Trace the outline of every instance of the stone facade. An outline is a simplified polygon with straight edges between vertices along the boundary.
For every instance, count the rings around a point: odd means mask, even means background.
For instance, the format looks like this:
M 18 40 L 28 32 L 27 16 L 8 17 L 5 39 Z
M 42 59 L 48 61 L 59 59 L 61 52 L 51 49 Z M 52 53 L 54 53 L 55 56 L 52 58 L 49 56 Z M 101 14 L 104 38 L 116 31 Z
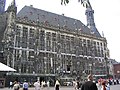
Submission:
M 58 76 L 62 77 L 66 76 L 73 77 L 79 76 L 81 77 L 91 73 L 95 75 L 107 75 L 107 63 L 106 65 L 107 60 L 106 57 L 108 57 L 108 53 L 107 42 L 106 38 L 102 37 L 96 33 L 91 32 L 91 30 L 80 21 L 75 19 L 70 18 L 62 15 L 59 15 L 35 8 L 31 6 L 25 6 L 21 11 L 16 14 L 17 10 L 17 6 L 16 8 L 15 3 L 14 1 L 8 8 L 4 15 L 7 17 L 6 22 L 5 29 L 1 29 L 5 33 L 3 33 L 1 42 L 3 46 L 4 47 L 0 49 L 4 52 L 4 61 L 5 59 L 7 65 L 12 67 L 16 69 L 18 71 L 12 74 L 19 75 L 23 75 L 50 76 L 48 75 L 54 76 Z

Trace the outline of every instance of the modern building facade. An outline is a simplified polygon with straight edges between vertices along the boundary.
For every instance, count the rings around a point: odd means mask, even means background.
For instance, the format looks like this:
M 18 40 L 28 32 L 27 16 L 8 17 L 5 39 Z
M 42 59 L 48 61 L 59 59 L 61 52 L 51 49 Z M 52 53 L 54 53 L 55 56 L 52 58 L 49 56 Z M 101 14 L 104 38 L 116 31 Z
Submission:
M 107 46 L 107 42 L 106 38 L 101 36 L 97 30 L 94 23 L 94 20 L 89 20 L 87 19 L 92 19 L 90 18 L 86 19 L 89 21 L 88 25 L 89 27 L 86 26 L 79 20 L 64 16 L 65 15 L 60 15 L 49 12 L 35 8 L 32 6 L 27 6 L 23 7 L 17 14 L 17 8 L 15 4 L 15 0 L 13 0 L 12 4 L 10 5 L 4 15 L 0 15 L 1 18 L 0 23 L 3 23 L 0 28 L 1 34 L 1 52 L 3 52 L 4 56 L 4 61 L 7 65 L 12 67 L 16 69 L 18 71 L 14 73 L 10 73 L 6 74 L 9 75 L 26 78 L 27 77 L 37 77 L 41 79 L 43 79 L 46 77 L 57 77 L 62 78 L 67 76 L 68 77 L 73 77 L 79 76 L 82 78 L 86 75 L 91 73 L 95 75 L 95 76 L 99 76 L 100 75 L 105 76 L 108 74 L 107 71 L 107 57 L 109 57 L 109 52 Z M 92 15 L 92 17 L 94 19 L 92 10 L 93 11 L 91 7 L 88 7 L 86 13 L 87 17 Z M 32 82 L 31 78 L 28 79 Z M 88 12 L 90 11 L 91 13 Z

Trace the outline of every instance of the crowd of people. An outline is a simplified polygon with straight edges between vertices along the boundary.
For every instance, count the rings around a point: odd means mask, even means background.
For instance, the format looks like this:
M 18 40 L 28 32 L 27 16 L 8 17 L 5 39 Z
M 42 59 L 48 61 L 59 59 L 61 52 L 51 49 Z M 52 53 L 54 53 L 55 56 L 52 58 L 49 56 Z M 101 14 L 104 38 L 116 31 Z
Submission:
M 114 80 L 116 79 L 103 79 L 101 78 L 96 81 L 93 80 L 93 76 L 92 75 L 88 75 L 87 80 L 85 81 L 81 84 L 79 80 L 77 80 L 77 79 L 73 81 L 73 84 L 74 90 L 110 90 L 110 85 L 114 85 L 119 84 L 119 80 L 118 79 Z M 47 86 L 48 90 L 49 90 L 50 84 L 50 82 L 49 81 L 45 82 L 45 81 L 40 82 L 38 79 L 37 81 L 33 83 L 34 89 L 35 90 L 41 90 L 45 89 L 43 88 Z M 13 88 L 13 90 L 19 90 L 21 88 L 20 84 L 17 80 L 14 82 L 10 82 L 10 88 Z M 29 86 L 30 87 L 29 83 L 25 80 L 24 79 L 24 83 L 22 85 L 23 90 L 28 90 Z M 54 87 L 55 85 L 55 90 L 59 90 L 60 86 L 60 84 L 59 80 L 56 80 L 55 84 Z
M 13 82 L 10 81 L 10 85 L 9 88 L 15 90 L 20 90 L 18 89 L 23 88 L 23 90 L 29 90 L 27 89 L 31 86 L 29 84 L 25 79 L 22 85 L 22 88 L 20 82 L 17 81 L 19 80 L 16 80 Z M 48 80 L 47 82 L 43 81 L 40 83 L 40 81 L 38 79 L 37 81 L 33 83 L 34 89 L 35 90 L 43 90 L 43 88 L 47 86 L 48 90 L 49 90 L 50 84 L 50 82 Z M 55 90 L 59 90 L 59 88 L 60 84 L 58 80 L 56 80 L 55 85 Z
M 80 86 L 81 89 L 80 90 L 106 90 L 110 90 L 110 85 L 115 85 L 120 84 L 120 81 L 118 79 L 114 79 L 110 78 L 111 79 L 105 79 L 101 78 L 97 80 L 98 81 L 93 80 L 93 76 L 92 75 L 88 75 L 87 80 L 83 81 L 85 82 L 81 84 L 83 85 L 78 84 L 77 83 L 76 81 L 76 84 L 73 84 L 74 88 L 75 86 L 75 89 L 75 90 L 79 90 L 79 89 L 80 88 L 76 88 L 77 87 L 80 87 L 77 85 L 81 85 Z M 79 81 L 79 83 L 80 83 L 80 82 Z
M 73 81 L 74 90 L 110 90 L 110 85 L 114 85 L 119 84 L 120 81 L 117 79 L 111 79 L 113 78 L 109 79 L 105 79 L 101 78 L 97 80 L 98 81 L 93 80 L 93 76 L 92 75 L 88 75 L 87 80 L 86 80 L 83 82 L 76 80 L 77 81 Z
M 96 84 L 98 88 L 98 90 L 102 90 L 100 89 L 105 90 L 110 90 L 110 85 L 114 85 L 119 84 L 119 80 L 117 79 L 111 79 L 113 78 L 109 79 L 104 79 L 100 78 L 100 80 L 99 78 Z

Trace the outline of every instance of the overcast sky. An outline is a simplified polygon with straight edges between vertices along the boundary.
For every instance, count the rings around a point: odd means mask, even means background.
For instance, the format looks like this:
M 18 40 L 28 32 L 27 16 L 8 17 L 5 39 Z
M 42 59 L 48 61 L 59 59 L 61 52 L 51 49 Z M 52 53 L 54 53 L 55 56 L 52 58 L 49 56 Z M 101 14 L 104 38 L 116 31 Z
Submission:
M 104 32 L 104 36 L 106 37 L 108 43 L 108 47 L 110 51 L 110 58 L 114 59 L 120 62 L 120 57 L 119 53 L 120 49 L 120 28 L 119 24 L 120 18 L 120 0 L 89 0 L 91 4 L 94 11 L 94 17 L 96 26 L 99 32 L 102 34 L 102 30 Z M 33 5 L 33 7 L 44 10 L 58 14 L 64 14 L 65 16 L 77 19 L 81 21 L 86 25 L 86 22 L 85 9 L 81 4 L 81 3 L 76 2 L 79 0 L 70 0 L 70 2 L 69 4 L 65 6 L 66 5 L 61 5 L 61 0 L 16 0 L 16 4 L 18 9 L 18 13 L 26 4 L 28 6 Z M 6 0 L 6 9 L 7 7 L 13 1 L 14 0 Z

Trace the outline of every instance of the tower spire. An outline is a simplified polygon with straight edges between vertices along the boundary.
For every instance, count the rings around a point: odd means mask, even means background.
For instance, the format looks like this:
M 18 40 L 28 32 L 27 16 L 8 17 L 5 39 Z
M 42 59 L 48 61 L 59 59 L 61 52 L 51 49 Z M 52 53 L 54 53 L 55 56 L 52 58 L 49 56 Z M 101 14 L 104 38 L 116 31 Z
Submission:
M 89 1 L 88 0 L 88 5 L 86 6 L 86 10 L 85 14 L 87 19 L 87 24 L 88 28 L 90 28 L 92 32 L 95 32 L 96 27 L 94 21 L 94 17 L 93 13 L 94 15 L 94 10 L 93 10 Z
M 10 3 L 12 4 L 8 7 L 7 11 L 14 11 L 16 13 L 17 12 L 16 1 L 14 0 Z
M 96 35 L 100 37 L 101 37 L 101 36 L 96 27 L 94 20 L 94 10 L 93 10 L 91 5 L 89 1 L 90 0 L 83 0 L 81 1 L 84 7 L 86 7 L 86 12 L 85 13 L 87 20 L 87 25 L 88 27 L 91 31 L 91 33 Z
M 16 6 L 16 4 L 15 0 L 13 0 L 11 4 L 11 5 Z

